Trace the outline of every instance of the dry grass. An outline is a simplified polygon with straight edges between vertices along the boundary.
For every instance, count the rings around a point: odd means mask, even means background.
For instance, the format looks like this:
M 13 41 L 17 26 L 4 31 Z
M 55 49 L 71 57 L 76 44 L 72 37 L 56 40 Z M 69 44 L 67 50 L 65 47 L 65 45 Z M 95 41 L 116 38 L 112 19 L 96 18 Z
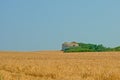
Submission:
M 0 52 L 0 80 L 120 80 L 120 52 L 102 52 L 96 53 L 98 52 L 90 53 L 66 53 L 64 54 L 63 52 L 59 51 L 42 51 L 40 52 Z

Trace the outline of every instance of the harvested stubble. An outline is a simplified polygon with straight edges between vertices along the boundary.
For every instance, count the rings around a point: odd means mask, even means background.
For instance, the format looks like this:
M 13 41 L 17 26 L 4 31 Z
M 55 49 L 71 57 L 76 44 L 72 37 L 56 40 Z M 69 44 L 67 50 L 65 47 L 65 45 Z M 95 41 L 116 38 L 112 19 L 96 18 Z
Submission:
M 41 51 L 39 52 L 0 52 L 0 80 L 120 80 L 120 52 L 97 52 L 71 53 L 64 53 L 60 51 Z

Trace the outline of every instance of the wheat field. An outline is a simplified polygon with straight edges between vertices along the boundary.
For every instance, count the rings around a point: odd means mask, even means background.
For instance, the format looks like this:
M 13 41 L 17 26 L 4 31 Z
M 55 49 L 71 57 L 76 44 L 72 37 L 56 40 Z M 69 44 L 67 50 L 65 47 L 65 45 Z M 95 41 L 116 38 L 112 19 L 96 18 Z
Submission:
M 39 51 L 37 52 L 0 52 L 0 80 L 120 80 L 120 52 L 89 52 L 71 53 L 64 53 L 61 51 Z

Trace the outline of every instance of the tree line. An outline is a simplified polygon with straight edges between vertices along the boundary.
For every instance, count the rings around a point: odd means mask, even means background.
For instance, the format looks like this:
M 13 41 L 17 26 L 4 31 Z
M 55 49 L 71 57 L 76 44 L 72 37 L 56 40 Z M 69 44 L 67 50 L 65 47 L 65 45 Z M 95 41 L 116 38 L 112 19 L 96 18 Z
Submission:
M 64 52 L 101 52 L 114 51 L 120 51 L 120 46 L 112 48 L 110 47 L 106 47 L 101 44 L 97 45 L 98 44 L 91 44 L 81 43 L 77 43 L 80 45 L 77 47 L 70 47 L 64 50 Z

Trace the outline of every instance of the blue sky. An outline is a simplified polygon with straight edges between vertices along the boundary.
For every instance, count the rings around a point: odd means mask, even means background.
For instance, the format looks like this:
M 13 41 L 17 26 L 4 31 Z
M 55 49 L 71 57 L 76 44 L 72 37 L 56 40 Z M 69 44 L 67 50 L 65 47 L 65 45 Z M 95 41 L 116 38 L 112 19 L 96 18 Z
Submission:
M 47 50 L 60 50 L 61 48 L 61 44 L 66 41 L 73 41 L 89 43 L 102 44 L 106 46 L 114 47 L 120 45 L 120 4 L 120 0 L 0 0 L 0 50 L 5 50 L 26 51 Z

